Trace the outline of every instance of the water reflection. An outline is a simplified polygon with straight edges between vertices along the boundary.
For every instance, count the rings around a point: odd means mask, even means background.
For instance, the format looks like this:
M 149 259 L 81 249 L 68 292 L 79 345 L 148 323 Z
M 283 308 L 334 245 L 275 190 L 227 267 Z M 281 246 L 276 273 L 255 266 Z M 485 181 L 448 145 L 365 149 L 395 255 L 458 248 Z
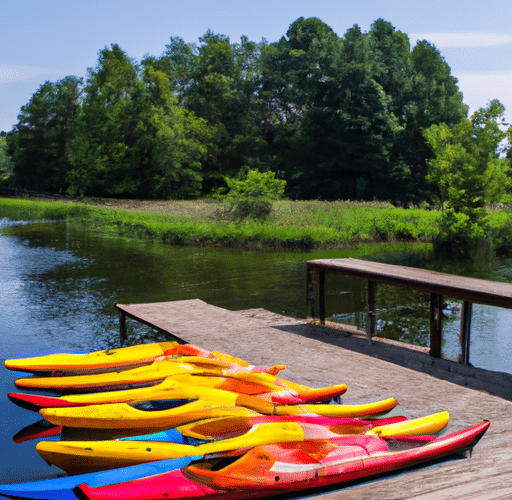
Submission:
M 228 249 L 178 247 L 97 234 L 90 230 L 72 225 L 49 223 L 16 225 L 0 236 L 0 289 L 2 293 L 0 316 L 0 347 L 12 357 L 26 355 L 27 349 L 34 353 L 65 349 L 77 350 L 117 346 L 119 342 L 118 318 L 114 303 L 153 302 L 199 298 L 209 303 L 232 310 L 262 308 L 294 317 L 306 317 L 306 261 L 313 258 L 354 256 L 351 250 L 317 254 L 236 251 Z M 429 344 L 429 294 L 380 284 L 377 288 L 377 334 L 385 337 L 425 346 Z M 470 359 L 475 366 L 512 371 L 512 359 L 508 362 L 510 319 L 510 311 L 475 304 L 473 311 L 472 337 Z M 366 280 L 327 273 L 327 318 L 365 328 Z M 460 315 L 456 304 L 447 299 L 443 322 L 444 335 L 443 356 L 457 359 Z M 421 251 L 373 254 L 372 259 L 425 267 L 432 265 Z M 134 343 L 142 336 L 152 335 L 151 340 L 162 340 L 157 334 L 129 322 Z M 461 265 L 452 272 L 469 271 Z M 434 263 L 447 272 L 446 263 Z
M 359 257 L 377 250 L 373 248 L 313 254 L 235 251 L 224 249 L 175 247 L 148 242 L 96 234 L 90 230 L 72 225 L 49 223 L 17 224 L 0 234 L 0 347 L 3 359 L 60 351 L 97 349 L 119 345 L 118 314 L 113 304 L 178 300 L 198 298 L 214 305 L 233 310 L 260 308 L 298 318 L 306 316 L 306 261 L 315 258 Z M 15 391 L 14 380 L 19 376 L 2 368 L 0 380 L 0 411 L 2 426 L 0 445 L 9 461 L 0 468 L 0 482 L 21 481 L 58 475 L 60 471 L 50 467 L 34 452 L 34 441 L 18 438 L 15 445 L 11 438 L 22 429 L 37 422 L 39 415 L 16 407 L 5 396 L 8 391 Z M 428 297 L 417 292 L 379 285 L 377 295 L 380 333 L 405 341 L 427 345 L 429 324 Z M 474 305 L 470 361 L 477 366 L 512 372 L 512 311 Z M 327 274 L 327 316 L 363 327 L 366 298 L 366 283 L 362 280 Z M 444 322 L 445 337 L 444 354 L 451 356 L 458 354 L 458 314 L 455 310 Z M 388 254 L 380 257 L 395 264 L 426 265 L 422 252 L 410 252 L 403 254 Z M 157 333 L 129 321 L 131 340 L 136 343 L 142 336 L 148 341 L 161 339 Z M 10 223 L 0 219 L 0 228 Z

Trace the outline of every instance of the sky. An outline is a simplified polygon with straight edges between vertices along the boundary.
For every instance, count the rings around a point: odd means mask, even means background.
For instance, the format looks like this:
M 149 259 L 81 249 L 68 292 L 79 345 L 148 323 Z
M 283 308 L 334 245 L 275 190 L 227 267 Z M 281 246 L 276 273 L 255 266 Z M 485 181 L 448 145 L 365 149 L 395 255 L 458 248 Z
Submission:
M 427 1 L 395 0 L 226 0 L 0 0 L 0 131 L 10 131 L 16 122 L 21 108 L 45 81 L 55 82 L 68 75 L 86 77 L 87 68 L 96 66 L 99 51 L 115 42 L 132 58 L 139 62 L 145 55 L 161 56 L 172 36 L 181 37 L 186 43 L 195 43 L 208 30 L 228 36 L 232 42 L 237 42 L 243 34 L 256 43 L 264 39 L 271 43 L 279 40 L 299 17 L 316 17 L 328 25 L 341 37 L 356 23 L 363 32 L 368 32 L 373 21 L 382 18 L 410 37 L 411 48 L 420 40 L 426 39 L 437 47 L 458 80 L 464 103 L 470 107 L 470 113 L 486 105 L 491 99 L 498 99 L 505 105 L 507 122 L 512 122 L 512 0 L 431 0 Z

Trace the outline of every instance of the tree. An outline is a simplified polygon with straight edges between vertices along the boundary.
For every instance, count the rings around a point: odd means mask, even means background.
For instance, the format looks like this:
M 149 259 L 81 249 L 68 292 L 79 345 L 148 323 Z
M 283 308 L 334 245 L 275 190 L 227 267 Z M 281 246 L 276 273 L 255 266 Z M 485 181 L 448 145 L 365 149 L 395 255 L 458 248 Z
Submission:
M 144 69 L 135 64 L 117 45 L 101 50 L 97 67 L 89 70 L 84 92 L 84 101 L 69 155 L 74 168 L 70 174 L 70 191 L 77 194 L 98 196 L 162 198 L 181 198 L 198 196 L 201 187 L 200 160 L 205 151 L 203 144 L 208 135 L 204 121 L 179 107 L 168 77 L 146 61 Z
M 0 179 L 3 174 L 8 176 L 12 174 L 13 170 L 13 166 L 12 159 L 8 152 L 7 138 L 7 134 L 3 131 L 0 135 Z
M 281 38 L 278 42 L 265 47 L 261 57 L 261 84 L 259 90 L 260 99 L 265 105 L 265 113 L 261 128 L 262 134 L 267 143 L 268 166 L 282 175 L 287 182 L 289 195 L 299 198 L 318 197 L 318 183 L 327 179 L 315 176 L 317 145 L 314 126 L 308 127 L 306 123 L 313 125 L 321 122 L 322 118 L 329 119 L 323 114 L 336 113 L 327 97 L 335 94 L 331 89 L 335 81 L 334 64 L 341 47 L 340 40 L 331 28 L 317 18 L 300 18 L 290 26 L 285 37 Z M 330 129 L 325 129 L 320 136 L 330 135 Z
M 450 127 L 446 124 L 433 125 L 425 131 L 425 138 L 435 154 L 429 162 L 428 180 L 436 185 L 441 205 L 444 210 L 441 222 L 440 232 L 436 245 L 437 251 L 454 255 L 466 255 L 476 242 L 487 239 L 489 229 L 485 205 L 490 201 L 499 202 L 507 195 L 507 189 L 511 186 L 507 175 L 511 169 L 506 158 L 500 158 L 500 144 L 510 132 L 504 129 L 504 106 L 497 100 L 492 100 L 487 107 L 477 110 L 472 116 L 470 120 L 466 119 Z M 503 183 L 488 182 L 495 174 Z
M 58 193 L 64 193 L 68 187 L 68 181 L 67 176 L 71 166 L 67 158 L 67 154 L 74 131 L 76 120 L 80 106 L 82 80 L 71 75 L 55 83 L 46 82 L 34 93 L 28 104 L 22 107 L 18 118 L 19 122 L 15 126 L 12 133 L 8 135 L 8 141 L 14 167 L 15 182 L 17 186 L 40 191 Z

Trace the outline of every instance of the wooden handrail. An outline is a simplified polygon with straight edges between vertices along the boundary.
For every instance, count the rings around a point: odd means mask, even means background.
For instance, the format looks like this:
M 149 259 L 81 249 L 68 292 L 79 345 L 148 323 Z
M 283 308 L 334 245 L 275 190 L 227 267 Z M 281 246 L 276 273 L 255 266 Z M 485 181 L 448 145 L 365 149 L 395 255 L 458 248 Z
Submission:
M 461 353 L 458 359 L 460 363 L 469 364 L 469 351 L 472 303 L 478 303 L 512 309 L 512 284 L 460 276 L 417 268 L 369 261 L 351 258 L 345 259 L 320 259 L 307 261 L 308 277 L 308 289 L 322 290 L 322 293 L 316 293 L 314 299 L 315 305 L 314 310 L 318 311 L 320 323 L 325 324 L 326 299 L 325 286 L 325 272 L 331 272 L 366 279 L 368 283 L 367 304 L 367 335 L 370 342 L 375 333 L 375 291 L 378 282 L 430 293 L 430 356 L 441 358 L 442 332 L 442 298 L 446 296 L 463 301 L 460 335 Z M 313 274 L 318 282 L 323 284 L 320 288 L 312 286 Z

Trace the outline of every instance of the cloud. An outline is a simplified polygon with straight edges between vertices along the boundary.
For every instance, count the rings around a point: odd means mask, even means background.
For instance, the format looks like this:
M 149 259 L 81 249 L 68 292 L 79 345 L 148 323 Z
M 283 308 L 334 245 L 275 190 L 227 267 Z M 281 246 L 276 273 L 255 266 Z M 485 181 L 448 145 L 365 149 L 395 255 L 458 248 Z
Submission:
M 428 33 L 412 34 L 408 36 L 412 40 L 426 40 L 432 43 L 438 47 L 478 47 L 504 45 L 512 45 L 512 35 L 481 32 L 467 32 L 465 33 Z
M 64 77 L 65 73 L 61 70 L 18 65 L 0 65 L 0 84 L 10 83 L 27 80 L 40 77 L 47 77 L 50 79 L 58 79 Z

